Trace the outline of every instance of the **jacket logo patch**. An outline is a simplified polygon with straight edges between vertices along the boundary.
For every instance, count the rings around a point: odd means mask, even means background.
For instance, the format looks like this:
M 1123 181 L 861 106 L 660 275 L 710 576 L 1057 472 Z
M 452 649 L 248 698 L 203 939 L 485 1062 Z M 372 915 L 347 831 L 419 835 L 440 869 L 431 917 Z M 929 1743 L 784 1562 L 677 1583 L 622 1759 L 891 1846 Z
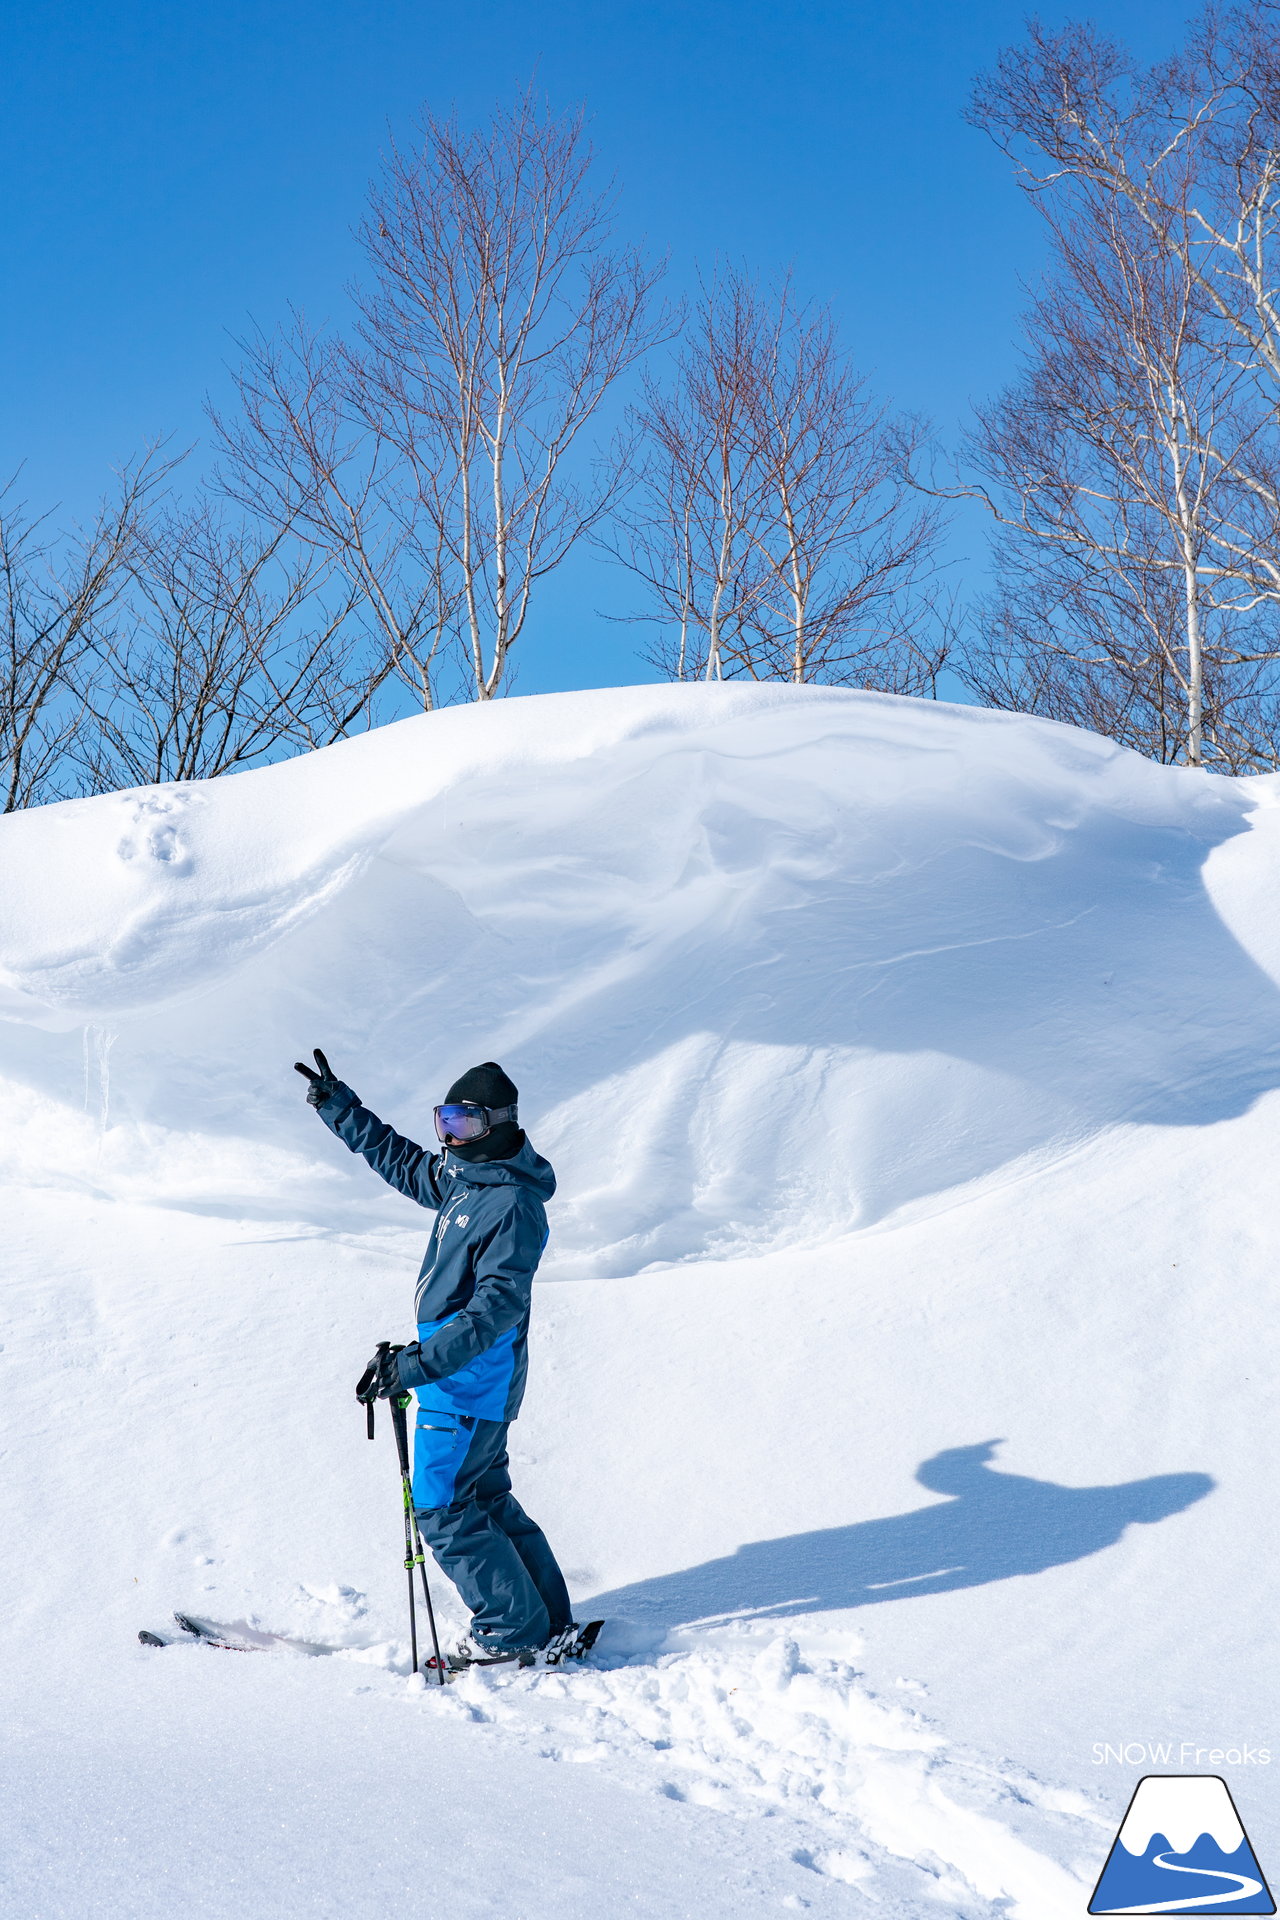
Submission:
M 465 1228 L 469 1222 L 469 1214 L 461 1214 L 456 1217 L 455 1224 L 460 1228 Z

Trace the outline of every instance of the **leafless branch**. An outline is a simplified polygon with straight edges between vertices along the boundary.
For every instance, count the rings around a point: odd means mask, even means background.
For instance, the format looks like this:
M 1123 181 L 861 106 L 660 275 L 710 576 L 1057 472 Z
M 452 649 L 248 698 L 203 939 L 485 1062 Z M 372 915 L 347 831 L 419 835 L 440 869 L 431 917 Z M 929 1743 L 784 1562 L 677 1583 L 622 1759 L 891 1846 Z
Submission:
M 323 561 L 289 543 L 283 529 L 233 523 L 206 500 L 184 511 L 170 511 L 140 533 L 130 558 L 130 620 L 96 637 L 84 677 L 84 708 L 93 725 L 82 732 L 78 755 L 92 788 L 212 778 L 267 759 L 282 750 L 326 745 L 345 734 L 368 705 L 375 687 L 368 673 L 352 662 L 355 644 L 346 631 L 354 594 L 351 588 L 324 601 Z
M 389 664 L 428 708 L 454 691 L 454 674 L 481 700 L 497 693 L 528 617 L 537 585 L 607 511 L 623 479 L 616 460 L 589 472 L 582 437 L 612 385 L 674 322 L 651 301 L 660 272 L 611 240 L 612 194 L 596 188 L 581 114 L 553 116 L 529 93 L 477 131 L 428 113 L 412 147 L 391 146 L 360 233 L 372 275 L 356 293 L 360 322 L 349 341 L 318 335 L 297 315 L 286 333 L 246 342 L 239 418 L 219 420 L 226 486 L 238 501 L 305 540 L 338 567 L 360 598 Z
M 343 342 L 319 335 L 295 312 L 287 329 L 243 343 L 244 358 L 238 376 L 241 413 L 213 419 L 222 451 L 221 482 L 225 493 L 264 526 L 285 529 L 309 548 L 320 565 L 332 567 L 347 582 L 352 608 L 363 608 L 363 629 L 370 644 L 367 672 L 373 689 L 395 673 L 426 711 L 438 703 L 437 674 L 455 633 L 461 595 L 449 576 L 438 527 L 429 509 L 436 491 L 432 475 L 421 464 L 405 466 L 396 443 L 360 403 L 358 369 Z
M 997 679 L 1013 635 L 1021 665 L 1009 684 L 1079 692 L 1085 713 L 1109 712 L 1119 735 L 1165 758 L 1169 726 L 1190 764 L 1264 759 L 1277 732 L 1270 716 L 1280 601 L 1280 446 L 1276 435 L 1280 334 L 1271 342 L 1269 249 L 1280 204 L 1276 116 L 1262 97 L 1270 40 L 1260 33 L 1261 8 L 1252 5 L 1225 16 L 1208 9 L 1179 57 L 1145 71 L 1090 26 L 1074 25 L 1054 35 L 1036 24 L 978 88 L 973 115 L 1013 157 L 1050 234 L 1053 268 L 1028 317 L 1024 375 L 980 420 L 971 451 L 979 495 L 1005 529 L 995 614 Z M 1029 658 L 1037 615 L 1045 671 Z M 971 684 L 991 680 L 970 656 Z
M 652 294 L 662 272 L 612 241 L 612 192 L 595 189 L 581 112 L 558 117 L 542 109 L 531 91 L 479 131 L 465 131 L 455 118 L 426 117 L 415 149 L 391 148 L 361 233 L 373 271 L 373 285 L 361 295 L 360 351 L 350 359 L 360 413 L 370 430 L 394 444 L 408 467 L 450 591 L 463 611 L 462 630 L 477 699 L 496 693 L 528 616 L 535 587 L 608 510 L 620 482 L 616 466 L 584 481 L 581 461 L 570 458 L 613 382 L 672 328 L 671 314 L 653 310 Z
M 943 516 L 910 488 L 909 475 L 924 430 L 874 401 L 842 350 L 830 311 L 796 305 L 788 284 L 770 296 L 742 271 L 723 268 L 704 290 L 671 383 L 648 380 L 633 422 L 640 446 L 639 485 L 609 544 L 645 586 L 660 625 L 654 660 L 675 678 L 745 675 L 760 679 L 821 680 L 908 691 L 932 690 L 943 658 L 935 566 Z
M 13 498 L 13 482 L 0 493 L 0 792 L 6 812 L 75 791 L 73 748 L 84 727 L 85 712 L 78 686 L 79 670 L 106 629 L 124 589 L 150 499 L 172 466 L 156 449 L 121 474 L 115 496 L 104 502 L 91 526 L 62 537 L 54 536 L 46 519 L 32 520 Z

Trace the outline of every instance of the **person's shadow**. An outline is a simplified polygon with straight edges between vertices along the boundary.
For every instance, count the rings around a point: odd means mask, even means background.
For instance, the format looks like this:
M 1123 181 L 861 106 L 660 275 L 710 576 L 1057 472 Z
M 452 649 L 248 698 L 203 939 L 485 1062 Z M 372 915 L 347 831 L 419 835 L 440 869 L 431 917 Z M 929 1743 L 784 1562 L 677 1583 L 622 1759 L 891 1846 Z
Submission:
M 729 1616 L 776 1616 L 853 1607 L 977 1585 L 1037 1572 L 1090 1555 L 1118 1542 L 1130 1523 L 1154 1523 L 1186 1508 L 1215 1488 L 1211 1476 L 1193 1472 L 1165 1474 L 1110 1486 L 1071 1488 L 990 1469 L 998 1440 L 942 1451 L 920 1465 L 915 1476 L 928 1490 L 951 1497 L 901 1515 L 747 1544 L 729 1556 L 594 1596 L 591 1608 L 610 1618 L 626 1617 L 666 1626 Z

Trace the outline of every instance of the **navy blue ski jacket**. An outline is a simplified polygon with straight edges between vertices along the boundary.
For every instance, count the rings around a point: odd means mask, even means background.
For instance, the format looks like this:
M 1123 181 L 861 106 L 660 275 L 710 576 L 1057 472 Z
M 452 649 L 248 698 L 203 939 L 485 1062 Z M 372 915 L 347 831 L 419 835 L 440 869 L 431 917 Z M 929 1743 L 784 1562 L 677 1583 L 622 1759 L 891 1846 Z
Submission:
M 438 1215 L 419 1275 L 416 1295 L 419 1347 L 401 1356 L 401 1376 L 404 1387 L 417 1387 L 418 1404 L 487 1420 L 513 1420 L 521 1405 L 527 1371 L 527 1340 L 533 1278 L 547 1239 L 545 1203 L 555 1192 L 554 1170 L 526 1141 L 511 1159 L 470 1164 L 446 1150 L 432 1155 L 379 1120 L 347 1085 L 341 1083 L 317 1111 L 333 1132 L 392 1186 Z

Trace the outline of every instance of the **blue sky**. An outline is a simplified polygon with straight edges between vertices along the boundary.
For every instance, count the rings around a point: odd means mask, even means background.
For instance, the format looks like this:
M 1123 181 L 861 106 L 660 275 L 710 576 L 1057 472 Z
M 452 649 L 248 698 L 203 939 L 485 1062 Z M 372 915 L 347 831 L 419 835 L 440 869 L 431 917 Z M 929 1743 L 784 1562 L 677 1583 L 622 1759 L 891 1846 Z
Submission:
M 621 228 L 671 257 L 672 282 L 687 287 L 698 263 L 726 253 L 772 274 L 791 267 L 801 292 L 833 301 L 857 359 L 879 388 L 953 438 L 971 403 L 1011 374 L 1023 279 L 1036 273 L 1040 238 L 1000 156 L 961 118 L 971 79 L 1020 29 L 1026 7 L 1001 0 L 916 0 L 915 4 L 738 1 L 476 0 L 450 6 L 347 0 L 94 5 L 3 1 L 0 112 L 6 293 L 0 304 L 0 476 L 26 461 L 22 490 L 33 503 L 84 512 L 115 465 L 153 435 L 199 440 L 205 395 L 224 396 L 234 337 L 252 321 L 271 325 L 292 300 L 316 319 L 343 312 L 343 290 L 358 265 L 351 231 L 388 127 L 405 130 L 424 101 L 477 117 L 536 76 L 555 105 L 585 102 L 602 162 L 622 186 Z M 584 553 L 554 579 L 522 644 L 520 692 L 646 679 L 635 630 L 600 619 L 630 609 L 625 575 Z M 1181 15 L 1146 0 L 1109 0 L 1090 15 L 1149 58 L 1169 48 Z M 955 544 L 961 570 L 981 565 L 982 528 L 965 524 Z

